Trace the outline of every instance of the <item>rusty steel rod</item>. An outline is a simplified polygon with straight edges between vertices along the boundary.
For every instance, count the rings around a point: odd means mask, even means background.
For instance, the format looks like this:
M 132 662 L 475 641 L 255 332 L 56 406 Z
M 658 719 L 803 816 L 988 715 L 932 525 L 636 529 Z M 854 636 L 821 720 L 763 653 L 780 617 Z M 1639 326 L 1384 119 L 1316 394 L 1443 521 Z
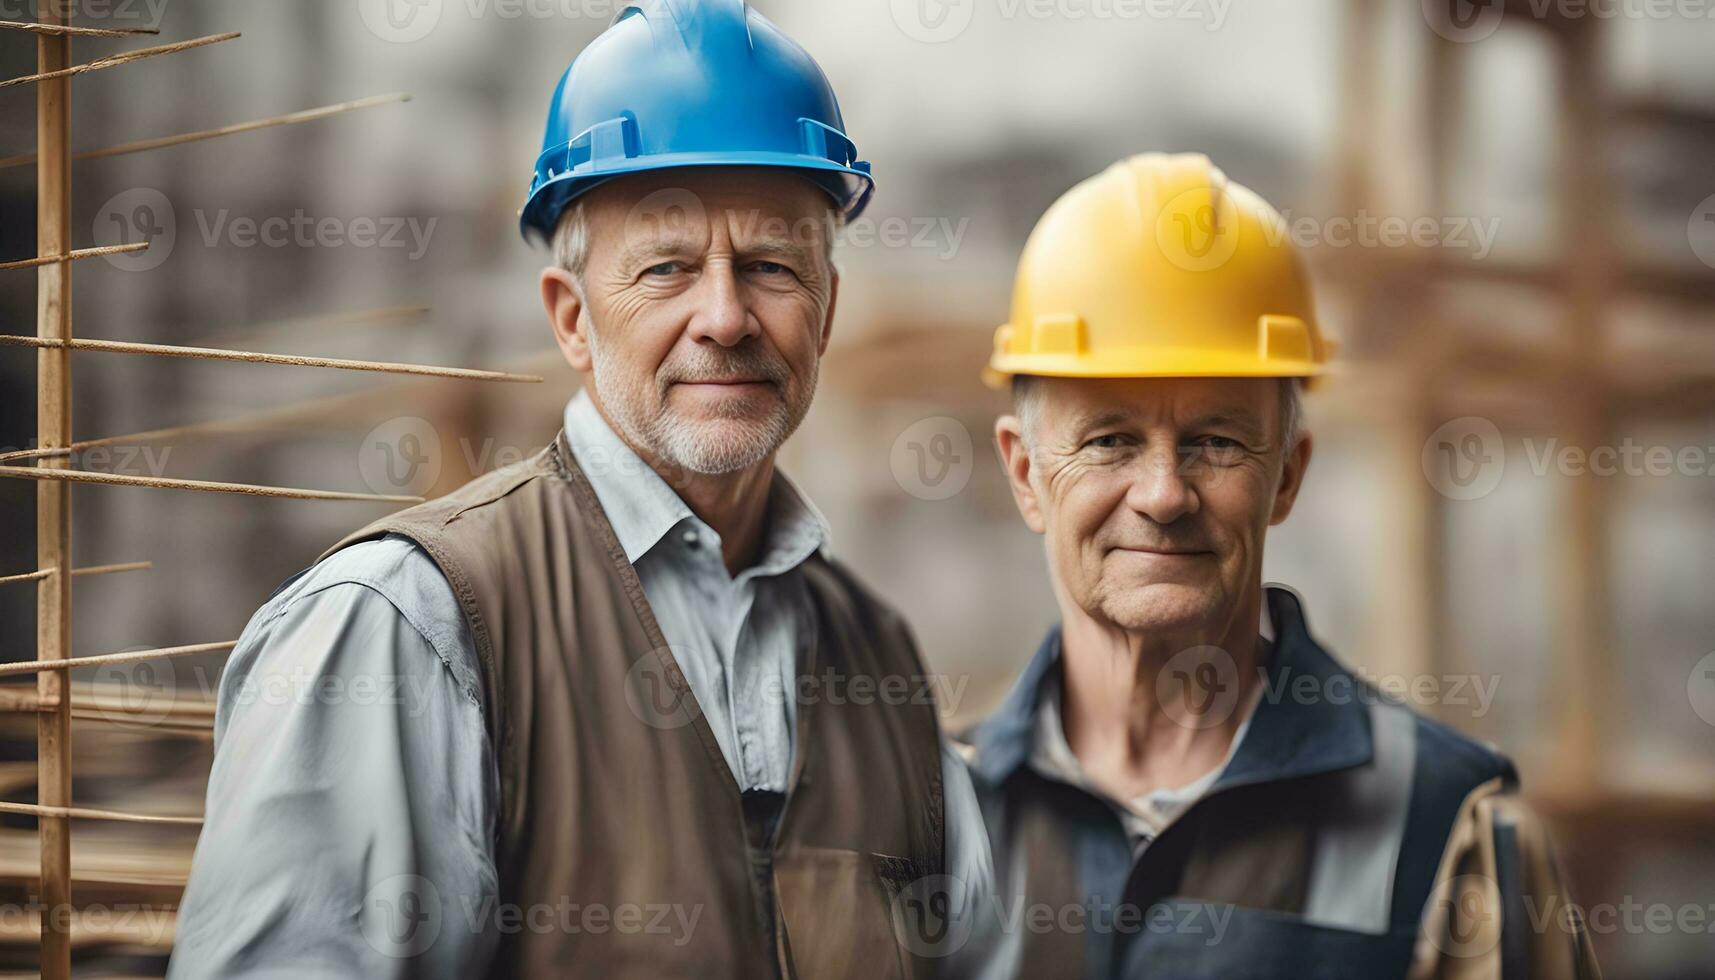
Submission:
M 226 419 L 222 419 L 120 435 L 76 441 L 67 446 L 48 449 L 17 450 L 0 454 L 0 463 L 9 463 L 34 459 L 70 456 L 87 449 L 119 444 L 126 445 L 161 441 L 189 436 L 196 437 L 224 433 L 238 433 L 261 430 L 282 424 L 303 415 L 302 408 L 293 406 Z
M 170 658 L 230 650 L 237 645 L 237 641 L 188 645 L 54 660 L 24 661 L 0 664 L 0 677 L 34 673 L 61 676 L 64 670 L 83 667 L 122 664 L 149 660 Z M 43 703 L 56 707 L 63 706 L 63 700 L 57 691 L 51 698 L 45 693 L 37 692 Z
M 127 728 L 147 728 L 173 734 L 205 736 L 211 733 L 218 704 L 215 700 L 175 691 L 163 710 L 149 704 L 138 708 L 129 703 L 126 692 L 115 693 L 98 685 L 73 685 L 70 703 L 74 718 L 95 720 Z M 7 684 L 0 686 L 0 712 L 25 713 L 54 709 L 59 703 L 42 701 L 31 686 Z
M 206 130 L 139 141 L 77 153 L 71 158 L 76 162 L 145 151 L 278 126 L 302 123 L 379 105 L 410 101 L 411 95 L 404 93 L 389 93 Z M 34 153 L 0 158 L 0 169 L 33 163 L 37 157 Z
M 9 584 L 41 580 L 54 573 L 54 569 L 40 569 L 30 572 L 0 577 L 0 584 Z
M 392 385 L 384 389 L 368 390 L 308 400 L 228 419 L 220 419 L 134 433 L 77 441 L 66 447 L 14 451 L 0 454 L 0 463 L 73 455 L 85 449 L 118 444 L 136 444 L 188 437 L 199 438 L 217 435 L 265 431 L 292 423 L 306 423 L 340 418 L 342 412 L 361 408 L 364 402 L 395 393 Z
M 221 434 L 263 431 L 289 423 L 300 425 L 315 423 L 349 424 L 353 417 L 386 400 L 406 398 L 411 387 L 429 382 L 407 381 L 374 388 L 305 400 L 237 417 L 74 442 L 67 446 L 48 449 L 18 450 L 0 454 L 0 463 L 71 455 L 83 449 L 118 444 L 132 444 L 184 437 L 199 438 Z M 562 365 L 560 351 L 555 349 L 518 360 L 516 367 L 541 370 Z
M 541 383 L 542 376 L 515 374 L 497 371 L 387 362 L 276 354 L 248 351 L 89 339 L 51 340 L 20 335 L 0 335 L 0 345 L 39 347 L 66 347 L 77 350 L 156 355 L 294 366 L 300 366 L 488 381 Z
M 153 569 L 153 561 L 136 561 L 138 562 L 117 563 L 98 566 L 91 566 L 73 569 L 72 574 L 73 578 L 96 575 L 119 573 Z
M 89 62 L 4 80 L 0 80 L 0 88 L 67 78 L 88 72 L 101 70 L 157 56 L 176 53 L 241 37 L 240 32 L 229 32 L 115 54 Z
M 0 263 L 0 271 L 37 267 L 114 254 L 139 251 L 149 248 L 149 242 L 141 242 L 120 245 L 95 247 L 67 252 L 42 255 L 28 259 L 9 261 Z
M 313 500 L 382 502 L 411 504 L 423 502 L 424 498 L 415 496 L 317 490 L 223 482 L 139 476 L 76 470 L 9 466 L 0 466 L 0 476 L 55 482 L 78 482 L 120 486 L 134 486 L 241 494 L 255 496 Z
M 204 818 L 196 816 L 159 816 L 80 807 L 52 806 L 0 801 L 0 813 L 6 813 L 68 819 L 93 819 L 136 823 L 201 826 Z
M 71 574 L 74 578 L 79 577 L 149 569 L 153 567 L 153 563 L 148 561 L 135 562 L 74 568 Z M 53 568 L 44 568 L 30 572 L 0 577 L 0 584 L 40 580 L 52 574 L 57 570 Z
M 52 36 L 76 36 L 121 38 L 136 35 L 152 35 L 159 34 L 159 28 L 92 28 L 22 21 L 0 20 L 0 29 L 10 29 L 31 32 L 39 35 Z

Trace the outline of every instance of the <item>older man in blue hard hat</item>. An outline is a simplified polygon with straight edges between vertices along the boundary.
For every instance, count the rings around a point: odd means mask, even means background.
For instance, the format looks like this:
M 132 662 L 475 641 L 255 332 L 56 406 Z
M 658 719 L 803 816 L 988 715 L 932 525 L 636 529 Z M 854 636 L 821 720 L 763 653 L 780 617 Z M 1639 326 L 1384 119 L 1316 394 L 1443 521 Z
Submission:
M 895 937 L 899 895 L 923 879 L 980 880 L 986 847 L 970 778 L 943 745 L 922 662 L 902 621 L 827 554 L 828 530 L 817 510 L 774 465 L 776 451 L 806 415 L 830 338 L 840 279 L 829 258 L 835 225 L 862 209 L 872 189 L 824 75 L 803 49 L 738 0 L 661 0 L 630 4 L 572 65 L 557 89 L 521 223 L 526 236 L 552 242 L 557 263 L 541 275 L 541 295 L 560 350 L 587 383 L 566 407 L 560 436 L 534 457 L 350 534 L 275 592 L 247 627 L 222 680 L 206 821 L 182 910 L 172 976 L 919 977 L 938 965 Z M 275 681 L 295 676 L 346 684 L 389 679 L 398 698 L 268 698 Z

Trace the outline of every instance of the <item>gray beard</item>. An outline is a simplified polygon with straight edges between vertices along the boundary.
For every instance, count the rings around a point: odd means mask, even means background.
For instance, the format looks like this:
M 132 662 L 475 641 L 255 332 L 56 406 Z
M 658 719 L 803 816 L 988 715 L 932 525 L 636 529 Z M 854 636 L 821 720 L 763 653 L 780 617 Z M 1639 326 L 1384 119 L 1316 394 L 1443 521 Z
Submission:
M 759 426 L 739 418 L 692 421 L 675 416 L 664 407 L 667 384 L 660 384 L 653 411 L 641 386 L 618 383 L 605 348 L 592 329 L 589 336 L 593 382 L 600 401 L 626 440 L 656 456 L 662 462 L 701 475 L 721 475 L 747 469 L 764 461 L 780 447 L 800 423 L 811 399 L 806 397 L 801 410 L 785 401 L 784 370 L 776 361 L 752 365 L 765 370 L 783 395 Z M 811 373 L 808 395 L 813 397 L 817 376 Z

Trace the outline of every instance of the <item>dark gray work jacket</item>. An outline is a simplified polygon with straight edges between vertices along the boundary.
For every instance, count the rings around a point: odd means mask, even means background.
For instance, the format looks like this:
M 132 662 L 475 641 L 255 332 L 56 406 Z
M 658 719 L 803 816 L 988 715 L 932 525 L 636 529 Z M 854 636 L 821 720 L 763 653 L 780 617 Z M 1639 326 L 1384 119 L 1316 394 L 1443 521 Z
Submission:
M 1265 686 L 1247 733 L 1214 784 L 1136 857 L 1113 802 L 1037 771 L 1029 761 L 1036 736 L 1039 687 L 1061 667 L 1059 629 L 1053 629 L 1001 708 L 969 734 L 973 767 L 988 823 L 1001 895 L 1000 921 L 972 926 L 962 958 L 987 960 L 984 976 L 1254 980 L 1404 977 L 1415 961 L 1452 957 L 1494 959 L 1507 979 L 1545 975 L 1530 963 L 1534 945 L 1550 939 L 1555 963 L 1586 963 L 1588 939 L 1571 926 L 1565 939 L 1528 935 L 1522 900 L 1551 900 L 1559 876 L 1534 872 L 1544 865 L 1538 849 L 1519 851 L 1517 823 L 1510 815 L 1480 824 L 1495 846 L 1478 848 L 1462 830 L 1457 854 L 1449 844 L 1470 815 L 1516 787 L 1515 768 L 1498 752 L 1393 702 L 1342 666 L 1310 637 L 1299 599 L 1287 589 L 1270 586 L 1265 595 L 1276 638 L 1263 671 Z M 1429 941 L 1423 927 L 1432 894 L 1465 866 L 1464 854 L 1488 853 L 1501 914 L 1433 919 L 1439 933 Z

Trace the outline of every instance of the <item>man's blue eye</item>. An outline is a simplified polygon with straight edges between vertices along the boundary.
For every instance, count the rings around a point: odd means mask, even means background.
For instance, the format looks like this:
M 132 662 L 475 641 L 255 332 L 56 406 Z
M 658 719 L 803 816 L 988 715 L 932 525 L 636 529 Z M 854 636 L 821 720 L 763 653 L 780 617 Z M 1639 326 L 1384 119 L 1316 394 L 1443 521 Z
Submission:
M 757 272 L 769 275 L 785 273 L 791 271 L 786 267 L 779 263 L 765 261 L 756 263 L 751 267 Z
M 677 262 L 664 262 L 659 264 L 652 266 L 645 270 L 645 275 L 663 276 L 672 274 L 678 270 L 679 266 Z
M 1123 437 L 1118 434 L 1105 434 L 1091 439 L 1085 444 L 1088 446 L 1105 449 L 1116 448 L 1120 446 Z
M 1215 465 L 1234 465 L 1244 457 L 1245 446 L 1237 440 L 1223 436 L 1207 436 L 1192 446 L 1191 453 L 1194 458 L 1198 456 Z

